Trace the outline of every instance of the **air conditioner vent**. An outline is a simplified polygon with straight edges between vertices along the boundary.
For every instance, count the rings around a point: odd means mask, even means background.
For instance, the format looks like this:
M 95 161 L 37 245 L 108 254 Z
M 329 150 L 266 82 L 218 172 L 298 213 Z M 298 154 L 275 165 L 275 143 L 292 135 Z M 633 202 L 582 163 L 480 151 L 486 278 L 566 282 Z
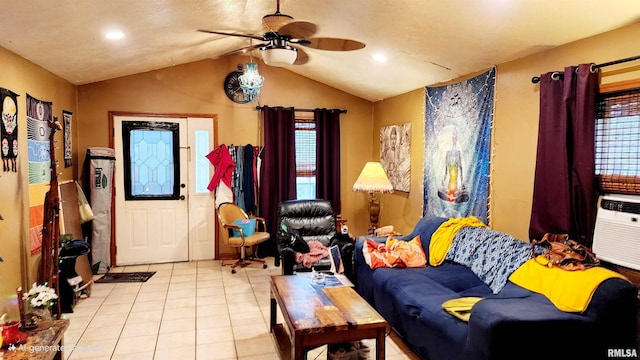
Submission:
M 603 195 L 600 199 L 595 224 L 592 248 L 598 258 L 619 265 L 631 268 L 636 270 L 640 270 L 640 215 L 640 196 L 632 195 L 626 195 L 611 194 Z
M 623 201 L 606 199 L 602 199 L 601 204 L 601 208 L 608 210 L 614 211 L 618 211 L 627 213 L 640 214 L 640 203 L 636 203 Z

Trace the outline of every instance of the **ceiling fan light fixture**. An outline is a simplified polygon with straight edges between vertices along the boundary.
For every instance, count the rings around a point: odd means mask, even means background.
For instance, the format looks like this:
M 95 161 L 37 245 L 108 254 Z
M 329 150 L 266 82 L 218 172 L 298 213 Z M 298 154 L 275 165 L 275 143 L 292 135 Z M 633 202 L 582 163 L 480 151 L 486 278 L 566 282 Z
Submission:
M 297 57 L 297 49 L 293 47 L 289 46 L 274 46 L 270 44 L 264 47 L 261 47 L 260 49 L 262 56 L 263 61 L 270 66 L 280 67 L 292 65 L 295 61 Z

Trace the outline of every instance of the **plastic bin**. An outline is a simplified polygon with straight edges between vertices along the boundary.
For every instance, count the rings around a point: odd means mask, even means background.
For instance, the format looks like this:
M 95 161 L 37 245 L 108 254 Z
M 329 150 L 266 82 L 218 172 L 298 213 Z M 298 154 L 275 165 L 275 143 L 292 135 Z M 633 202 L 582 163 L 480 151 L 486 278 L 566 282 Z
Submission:
M 252 235 L 255 231 L 256 225 L 256 219 L 252 218 L 248 218 L 250 219 L 240 219 L 233 222 L 234 225 L 238 225 L 242 227 L 242 232 L 244 236 L 248 236 Z M 234 237 L 240 237 L 240 231 L 236 229 L 233 229 L 233 233 Z

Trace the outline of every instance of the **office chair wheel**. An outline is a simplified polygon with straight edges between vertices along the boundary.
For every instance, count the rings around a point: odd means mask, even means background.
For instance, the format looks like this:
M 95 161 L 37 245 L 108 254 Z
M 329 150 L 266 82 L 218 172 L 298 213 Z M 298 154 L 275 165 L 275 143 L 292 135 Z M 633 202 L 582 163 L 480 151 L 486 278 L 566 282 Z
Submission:
M 263 269 L 267 269 L 267 264 L 263 264 L 262 267 Z
M 235 268 L 234 270 L 233 268 L 231 271 L 232 274 L 235 274 L 236 272 Z

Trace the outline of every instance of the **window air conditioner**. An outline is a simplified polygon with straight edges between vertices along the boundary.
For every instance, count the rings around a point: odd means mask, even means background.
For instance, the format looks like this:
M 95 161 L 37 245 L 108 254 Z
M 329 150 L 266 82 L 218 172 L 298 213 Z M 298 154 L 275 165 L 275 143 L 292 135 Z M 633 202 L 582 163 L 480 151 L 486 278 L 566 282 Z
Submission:
M 604 261 L 634 269 L 640 270 L 640 196 L 611 194 L 601 196 L 598 202 L 598 207 L 592 248 L 598 258 Z

